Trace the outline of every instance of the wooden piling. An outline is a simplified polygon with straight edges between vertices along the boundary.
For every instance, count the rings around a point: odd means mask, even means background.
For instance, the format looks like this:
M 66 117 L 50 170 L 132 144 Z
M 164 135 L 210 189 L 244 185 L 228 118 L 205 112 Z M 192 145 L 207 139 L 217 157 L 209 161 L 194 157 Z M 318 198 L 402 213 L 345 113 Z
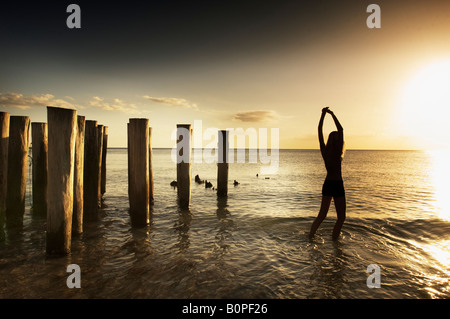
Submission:
M 154 190 L 153 175 L 153 171 L 152 166 L 153 168 L 152 161 L 152 129 L 153 128 L 149 127 L 149 197 L 150 205 L 153 205 L 154 201 Z
M 128 141 L 129 145 L 128 149 L 129 167 L 129 190 L 130 216 L 131 222 L 133 226 L 137 227 L 146 226 L 149 222 L 149 138 L 149 119 L 130 119 L 128 130 Z
M 39 123 L 33 122 L 31 124 L 32 146 L 32 197 L 33 203 L 32 205 L 33 215 L 41 217 L 45 217 L 47 213 L 47 183 L 48 161 L 48 146 L 47 123 Z
M 100 170 L 100 163 L 98 147 L 98 136 L 97 121 L 91 120 L 86 120 L 85 123 L 84 166 L 83 183 L 83 221 L 93 221 L 98 220 L 98 204 L 99 200 L 98 196 Z
M 9 132 L 10 118 L 10 114 L 7 112 L 0 112 L 0 234 L 1 234 L 5 223 L 6 217 L 6 204 L 7 190 L 8 154 Z
M 77 116 L 77 133 L 75 147 L 74 182 L 73 206 L 72 229 L 72 235 L 77 235 L 83 233 L 83 219 L 84 203 L 83 199 L 84 177 L 84 150 L 85 128 L 85 116 Z
M 217 196 L 227 196 L 228 190 L 228 171 L 229 167 L 228 160 L 228 154 L 229 144 L 228 135 L 228 131 L 224 130 L 219 130 L 218 135 L 218 155 L 217 186 Z
M 190 196 L 191 190 L 190 186 L 191 180 L 191 165 L 190 161 L 191 153 L 191 124 L 178 124 L 177 127 L 177 189 L 179 206 L 182 208 L 188 208 L 190 204 Z
M 46 250 L 48 254 L 70 254 L 71 244 L 72 217 L 73 211 L 73 184 L 74 176 L 75 146 L 77 126 L 77 111 L 75 110 L 53 107 L 47 107 L 48 137 L 48 165 L 50 169 L 48 171 L 48 197 Z
M 107 153 L 108 133 L 108 126 L 104 126 L 103 129 L 103 135 L 102 154 L 101 175 L 101 194 L 102 198 L 106 191 L 106 161 Z
M 26 186 L 29 140 L 30 117 L 25 116 L 10 116 L 10 126 L 8 150 L 8 164 L 7 187 L 6 212 L 6 227 L 23 227 L 23 216 L 25 209 L 25 200 Z
M 98 125 L 97 130 L 98 130 L 97 134 L 98 140 L 98 146 L 97 144 L 98 149 L 99 169 L 98 181 L 98 185 L 97 190 L 98 194 L 97 196 L 98 200 L 97 202 L 98 208 L 102 208 L 102 194 L 101 190 L 102 180 L 102 163 L 103 145 L 103 141 L 104 125 Z

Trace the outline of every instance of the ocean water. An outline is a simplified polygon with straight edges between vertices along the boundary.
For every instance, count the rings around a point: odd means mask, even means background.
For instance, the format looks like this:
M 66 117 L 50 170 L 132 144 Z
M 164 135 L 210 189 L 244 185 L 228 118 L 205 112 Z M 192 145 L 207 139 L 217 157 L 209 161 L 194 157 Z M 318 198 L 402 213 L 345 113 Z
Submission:
M 339 241 L 333 242 L 330 235 L 337 215 L 332 204 L 328 216 L 313 239 L 308 238 L 309 228 L 319 209 L 325 169 L 318 150 L 280 150 L 278 171 L 274 175 L 257 175 L 264 164 L 247 162 L 230 164 L 229 179 L 229 196 L 225 199 L 218 199 L 214 190 L 193 183 L 190 210 L 178 209 L 176 190 L 169 185 L 176 177 L 176 168 L 171 159 L 171 149 L 154 149 L 153 154 L 155 199 L 151 225 L 136 229 L 131 227 L 128 212 L 127 149 L 109 149 L 107 157 L 107 185 L 102 216 L 98 222 L 86 223 L 83 235 L 72 240 L 72 254 L 62 257 L 50 257 L 45 255 L 45 220 L 32 218 L 30 211 L 32 189 L 28 187 L 23 230 L 6 231 L 4 240 L 0 244 L 0 298 L 266 298 L 287 299 L 322 298 L 450 298 L 450 213 L 448 201 L 449 155 L 443 152 L 397 151 L 347 151 L 343 163 L 343 171 L 347 202 L 347 217 Z M 216 164 L 193 163 L 192 174 L 216 183 Z M 81 270 L 81 289 L 69 289 L 66 284 L 68 264 L 78 264 Z M 367 266 L 377 264 L 380 269 L 380 288 L 369 288 Z M 241 183 L 233 187 L 233 179 Z

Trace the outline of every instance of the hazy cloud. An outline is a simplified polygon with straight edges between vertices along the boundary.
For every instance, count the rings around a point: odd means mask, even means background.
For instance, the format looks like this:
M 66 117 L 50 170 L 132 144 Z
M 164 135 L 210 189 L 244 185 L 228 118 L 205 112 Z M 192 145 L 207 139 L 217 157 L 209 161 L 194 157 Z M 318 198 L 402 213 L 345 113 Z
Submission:
M 278 118 L 278 114 L 274 111 L 258 110 L 254 111 L 246 111 L 235 113 L 233 117 L 233 120 L 235 120 L 243 122 L 262 122 L 272 120 Z
M 143 98 L 153 102 L 177 107 L 190 108 L 197 109 L 197 105 L 194 103 L 192 103 L 185 99 L 177 98 L 157 97 L 153 97 L 146 95 Z
M 89 106 L 100 108 L 107 111 L 117 111 L 127 113 L 140 113 L 137 108 L 135 104 L 130 104 L 123 101 L 117 98 L 112 99 L 112 103 L 105 101 L 105 99 L 97 96 L 94 96 L 91 101 L 88 102 Z
M 0 105 L 2 106 L 13 107 L 21 109 L 30 109 L 31 107 L 42 106 L 40 107 L 52 106 L 66 108 L 77 108 L 74 104 L 65 100 L 61 99 L 55 99 L 55 96 L 51 94 L 31 95 L 29 96 L 18 93 L 11 92 L 9 93 L 0 93 Z

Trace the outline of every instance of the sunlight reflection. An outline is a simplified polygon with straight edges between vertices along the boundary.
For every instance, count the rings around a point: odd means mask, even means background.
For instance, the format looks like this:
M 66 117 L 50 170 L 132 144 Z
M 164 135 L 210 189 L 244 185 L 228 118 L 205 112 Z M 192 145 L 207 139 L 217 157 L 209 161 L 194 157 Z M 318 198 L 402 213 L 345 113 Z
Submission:
M 421 272 L 417 269 L 416 275 L 419 274 L 418 276 L 420 284 L 425 285 L 425 289 L 431 298 L 439 298 L 443 297 L 442 291 L 447 293 L 450 292 L 450 285 L 449 281 L 450 271 L 450 240 L 437 241 L 432 244 L 423 243 L 412 240 L 408 242 L 421 249 L 434 260 L 428 259 L 422 264 L 435 267 L 441 270 L 441 274 L 429 272 L 425 266 Z
M 438 213 L 438 217 L 443 219 L 450 220 L 450 202 L 448 197 L 450 193 L 450 184 L 449 186 L 450 178 L 450 151 L 446 150 L 435 150 L 433 151 L 428 151 L 428 153 L 431 157 L 432 161 L 432 168 L 430 174 L 431 174 L 432 182 L 435 192 L 435 197 L 436 201 L 435 205 Z

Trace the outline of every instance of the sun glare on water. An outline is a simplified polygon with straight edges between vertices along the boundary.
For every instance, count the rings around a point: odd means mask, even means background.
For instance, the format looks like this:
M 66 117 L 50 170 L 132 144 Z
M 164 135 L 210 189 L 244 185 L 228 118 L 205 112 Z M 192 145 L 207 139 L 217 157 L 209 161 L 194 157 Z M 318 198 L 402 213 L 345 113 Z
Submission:
M 410 136 L 416 138 L 430 148 L 443 148 L 450 149 L 450 59 L 435 62 L 425 67 L 416 74 L 407 84 L 403 92 L 402 97 L 401 117 L 405 131 Z
M 432 185 L 434 189 L 435 205 L 438 216 L 443 219 L 450 220 L 450 202 L 448 198 L 450 193 L 449 181 L 450 179 L 450 151 L 446 150 L 434 150 L 426 152 L 430 155 L 432 165 L 430 173 Z

